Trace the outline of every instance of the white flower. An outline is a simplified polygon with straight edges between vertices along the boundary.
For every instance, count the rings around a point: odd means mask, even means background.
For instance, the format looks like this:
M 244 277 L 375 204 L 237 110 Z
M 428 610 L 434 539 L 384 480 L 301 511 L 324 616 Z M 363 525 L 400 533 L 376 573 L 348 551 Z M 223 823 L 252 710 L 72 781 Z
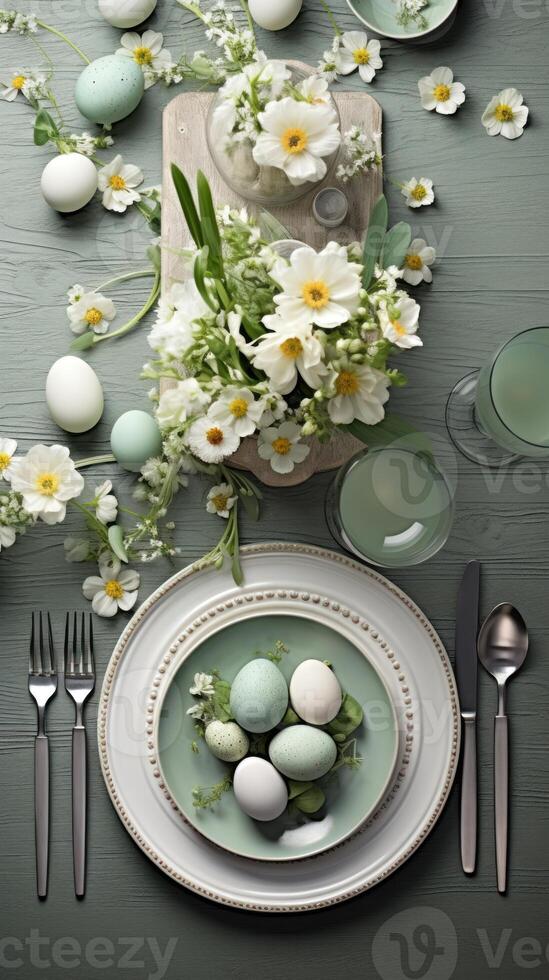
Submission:
M 112 481 L 106 480 L 100 486 L 96 487 L 94 500 L 96 509 L 95 513 L 98 521 L 105 525 L 116 521 L 118 504 L 117 497 L 111 494 L 112 486 Z
M 422 342 L 416 333 L 419 323 L 420 306 L 405 293 L 402 292 L 391 298 L 390 308 L 385 302 L 381 303 L 379 314 L 380 325 L 384 337 L 399 347 L 407 349 L 418 346 L 422 346 Z
M 322 361 L 323 349 L 318 339 L 314 336 L 311 326 L 307 324 L 285 324 L 281 318 L 270 317 L 269 330 L 256 341 L 254 353 L 249 354 L 255 368 L 265 372 L 270 379 L 271 387 L 281 394 L 286 394 L 294 389 L 299 373 L 311 387 L 318 388 L 324 369 Z
M 136 602 L 140 580 L 139 572 L 126 568 L 121 572 L 121 564 L 117 559 L 99 564 L 99 576 L 91 576 L 85 579 L 82 588 L 83 593 L 86 598 L 92 601 L 92 609 L 98 615 L 104 617 L 114 617 L 119 610 L 128 611 L 132 609 Z
M 14 544 L 16 537 L 16 531 L 12 528 L 4 525 L 0 525 L 0 551 L 4 548 L 10 547 Z
M 76 334 L 80 334 L 90 329 L 97 334 L 102 334 L 108 331 L 109 323 L 116 315 L 116 310 L 113 301 L 99 293 L 91 291 L 79 295 L 73 294 L 72 300 L 69 293 L 70 302 L 66 310 L 72 331 Z M 75 290 L 82 287 L 74 286 Z
M 76 469 L 67 447 L 57 445 L 49 446 L 40 444 L 31 448 L 26 456 L 15 459 L 10 466 L 10 476 L 12 489 L 22 494 L 24 507 L 32 515 L 40 518 L 47 524 L 61 523 L 65 519 L 67 501 L 80 495 L 84 485 L 83 477 Z
M 212 487 L 208 494 L 206 508 L 208 513 L 216 514 L 222 518 L 228 519 L 230 511 L 238 498 L 234 493 L 232 486 L 226 483 Z
M 281 168 L 294 186 L 323 179 L 327 172 L 327 167 L 323 158 L 332 155 L 339 147 L 341 139 L 336 117 L 331 106 L 321 104 L 315 105 L 286 97 L 277 102 L 270 102 L 258 117 L 262 130 L 253 148 L 253 157 L 258 164 Z
M 43 94 L 43 87 L 46 80 L 46 74 L 24 71 L 16 71 L 9 82 L 5 83 L 0 83 L 0 97 L 7 101 L 14 101 L 20 93 L 29 100 Z
M 145 79 L 145 89 L 154 84 L 156 79 L 153 73 L 174 67 L 170 52 L 162 48 L 163 42 L 163 34 L 148 30 L 141 36 L 135 32 L 129 32 L 122 35 L 121 42 L 122 47 L 117 50 L 116 54 L 131 58 L 142 68 Z
M 435 198 L 432 180 L 422 177 L 418 179 L 414 177 L 402 185 L 401 192 L 406 200 L 407 205 L 412 208 L 416 208 L 433 203 Z
M 148 337 L 148 342 L 152 349 L 179 359 L 192 344 L 194 339 L 193 334 L 194 326 L 197 321 L 206 316 L 211 316 L 212 312 L 201 296 L 193 279 L 189 279 L 183 282 L 175 282 L 158 304 L 156 321 Z
M 199 672 L 194 675 L 193 685 L 189 688 L 189 693 L 194 696 L 211 697 L 214 693 L 213 676 L 209 674 Z
M 163 392 L 160 399 L 156 413 L 157 421 L 162 429 L 179 427 L 190 417 L 194 415 L 202 415 L 211 400 L 210 395 L 202 390 L 199 383 L 195 378 L 190 377 L 177 382 L 176 386 Z
M 408 283 L 415 286 L 424 281 L 429 283 L 432 282 L 432 273 L 430 267 L 436 259 L 436 252 L 434 248 L 427 245 L 424 239 L 414 239 L 409 246 L 405 257 L 401 274 L 402 278 Z
M 86 288 L 79 284 L 74 284 L 67 292 L 68 300 L 70 304 L 74 304 L 80 300 L 83 294 L 87 292 Z
M 143 182 L 144 178 L 142 171 L 136 165 L 124 164 L 122 155 L 118 154 L 109 164 L 101 168 L 98 173 L 98 189 L 103 192 L 102 204 L 105 208 L 119 213 L 125 212 L 128 206 L 141 201 L 141 195 L 134 189 Z
M 377 70 L 382 68 L 383 64 L 380 54 L 380 40 L 373 39 L 369 41 L 366 33 L 361 31 L 344 32 L 340 39 L 341 45 L 335 57 L 338 74 L 348 75 L 358 68 L 360 76 L 364 82 L 371 82 L 375 75 Z
M 306 100 L 312 104 L 330 104 L 329 84 L 327 78 L 314 74 L 304 79 L 298 86 L 299 91 L 305 96 Z
M 231 455 L 239 448 L 240 438 L 232 427 L 223 425 L 208 414 L 194 422 L 189 429 L 188 438 L 189 447 L 198 458 L 207 463 L 219 463 L 226 457 Z
M 435 109 L 438 114 L 454 114 L 459 106 L 465 102 L 465 87 L 462 83 L 453 81 L 453 73 L 450 68 L 442 66 L 433 70 L 429 76 L 423 77 L 417 82 L 423 108 L 429 111 Z
M 10 478 L 10 469 L 13 457 L 17 447 L 17 442 L 13 439 L 0 437 L 0 479 L 9 480 Z
M 514 88 L 508 88 L 501 91 L 491 99 L 482 116 L 482 123 L 490 136 L 501 135 L 508 139 L 514 139 L 521 136 L 527 121 L 529 110 L 527 106 L 523 105 L 523 95 Z
M 331 420 L 336 424 L 350 424 L 354 419 L 358 419 L 369 425 L 375 425 L 383 419 L 385 414 L 384 405 L 389 397 L 389 381 L 385 374 L 367 365 L 356 364 L 349 361 L 341 364 L 332 382 L 336 393 L 328 402 L 328 412 Z
M 288 263 L 284 258 L 276 263 L 270 274 L 283 290 L 274 297 L 278 316 L 285 322 L 294 325 L 315 324 L 323 329 L 330 329 L 348 321 L 359 306 L 361 283 L 360 276 L 361 266 L 349 261 L 346 248 L 332 241 L 319 253 L 307 246 L 295 249 Z M 265 317 L 264 321 L 268 326 L 272 318 Z
M 271 467 L 276 473 L 285 474 L 292 472 L 296 463 L 301 463 L 309 454 L 311 448 L 300 442 L 301 434 L 300 426 L 291 421 L 286 421 L 277 427 L 269 427 L 261 430 L 258 440 L 258 453 L 261 458 L 270 461 Z
M 202 720 L 204 716 L 204 705 L 199 702 L 187 709 L 186 714 L 196 720 Z
M 249 389 L 230 386 L 224 389 L 215 403 L 211 406 L 209 413 L 211 417 L 220 421 L 223 426 L 232 426 L 237 434 L 242 438 L 251 435 L 255 430 L 263 414 L 264 406 L 262 400 L 255 400 L 254 396 Z

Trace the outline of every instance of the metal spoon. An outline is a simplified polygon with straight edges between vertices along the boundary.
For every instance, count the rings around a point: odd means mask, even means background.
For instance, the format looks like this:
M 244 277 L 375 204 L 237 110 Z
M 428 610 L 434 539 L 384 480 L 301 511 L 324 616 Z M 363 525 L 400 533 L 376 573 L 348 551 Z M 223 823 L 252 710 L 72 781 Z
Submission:
M 496 853 L 498 891 L 502 894 L 506 891 L 507 869 L 508 821 L 508 719 L 506 713 L 506 682 L 523 665 L 528 649 L 528 634 L 526 625 L 518 610 L 508 603 L 502 603 L 494 608 L 484 622 L 478 637 L 478 654 L 483 667 L 496 679 L 498 686 L 498 711 L 495 718 L 494 767 Z

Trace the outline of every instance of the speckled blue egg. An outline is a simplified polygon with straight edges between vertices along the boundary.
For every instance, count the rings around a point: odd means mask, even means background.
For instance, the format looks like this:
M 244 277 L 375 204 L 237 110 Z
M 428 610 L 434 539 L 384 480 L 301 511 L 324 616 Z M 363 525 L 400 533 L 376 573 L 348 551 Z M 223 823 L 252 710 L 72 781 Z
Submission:
M 111 446 L 112 452 L 119 464 L 127 470 L 137 473 L 149 458 L 160 454 L 162 446 L 161 436 L 155 419 L 146 412 L 139 410 L 131 410 L 120 416 L 113 426 L 111 433 Z
M 288 702 L 288 689 L 284 676 L 273 662 L 263 658 L 258 658 L 245 665 L 236 676 L 231 687 L 230 703 L 231 711 L 237 721 L 245 730 L 256 733 L 266 732 L 278 725 L 287 710 Z
M 300 781 L 314 780 L 323 776 L 332 768 L 337 756 L 336 743 L 326 731 L 306 725 L 293 725 L 279 732 L 272 740 L 269 747 L 269 756 L 276 769 L 288 778 Z
M 124 118 L 134 111 L 140 102 L 144 91 L 144 77 L 141 68 L 133 59 L 118 55 L 109 55 L 95 60 L 82 71 L 76 83 L 75 100 L 79 111 L 89 120 L 99 124 L 111 124 Z

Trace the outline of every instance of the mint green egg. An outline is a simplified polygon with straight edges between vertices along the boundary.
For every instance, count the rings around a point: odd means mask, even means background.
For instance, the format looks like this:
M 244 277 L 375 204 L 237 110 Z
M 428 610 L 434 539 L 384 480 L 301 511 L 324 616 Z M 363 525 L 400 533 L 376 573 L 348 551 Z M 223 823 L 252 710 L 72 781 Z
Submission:
M 127 470 L 137 473 L 148 459 L 161 453 L 162 443 L 160 432 L 154 418 L 143 410 L 131 410 L 120 416 L 113 426 L 111 433 L 111 446 L 112 452 L 119 464 Z
M 125 118 L 136 109 L 140 102 L 144 91 L 144 76 L 141 68 L 133 59 L 118 55 L 110 55 L 94 60 L 84 69 L 77 80 L 75 91 L 75 101 L 80 112 L 90 121 L 100 124 L 111 124 Z
M 278 725 L 286 711 L 288 703 L 288 690 L 285 678 L 273 662 L 262 657 L 248 663 L 238 672 L 231 686 L 230 704 L 231 712 L 241 727 L 248 731 L 256 733 L 264 733 Z
M 318 779 L 327 773 L 335 763 L 337 755 L 336 743 L 328 733 L 320 729 L 306 725 L 294 725 L 283 730 L 274 737 L 269 746 L 269 756 L 276 769 L 288 778 L 300 781 L 306 781 Z

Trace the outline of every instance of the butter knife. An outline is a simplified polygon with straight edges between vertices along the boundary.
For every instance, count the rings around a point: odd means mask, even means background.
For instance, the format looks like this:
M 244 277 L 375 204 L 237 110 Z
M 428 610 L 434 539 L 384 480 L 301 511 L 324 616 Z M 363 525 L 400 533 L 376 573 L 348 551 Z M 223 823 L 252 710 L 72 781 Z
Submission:
M 455 641 L 456 676 L 463 724 L 463 747 L 460 830 L 461 857 L 463 869 L 468 875 L 474 872 L 476 864 L 477 834 L 477 759 L 476 736 L 477 698 L 477 641 L 479 616 L 480 562 L 473 560 L 466 567 L 458 593 Z

